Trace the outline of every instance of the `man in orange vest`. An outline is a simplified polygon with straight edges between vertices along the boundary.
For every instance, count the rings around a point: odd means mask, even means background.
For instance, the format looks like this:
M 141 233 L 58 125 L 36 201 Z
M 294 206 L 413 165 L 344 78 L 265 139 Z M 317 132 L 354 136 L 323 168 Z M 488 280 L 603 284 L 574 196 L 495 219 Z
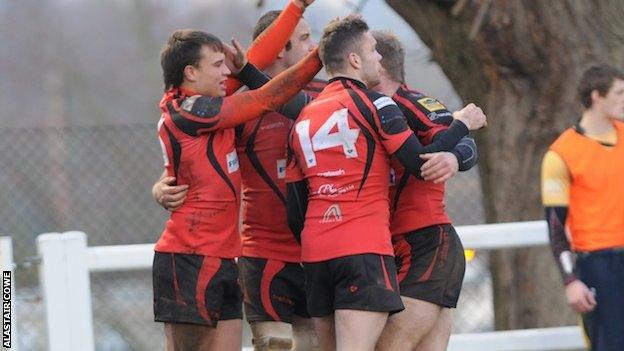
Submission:
M 549 228 L 551 248 L 564 279 L 567 300 L 573 309 L 583 315 L 583 326 L 592 350 L 607 351 L 624 350 L 624 121 L 624 73 L 610 65 L 597 65 L 589 68 L 583 74 L 578 91 L 585 109 L 578 123 L 561 134 L 550 147 L 544 158 L 542 166 L 542 196 Z

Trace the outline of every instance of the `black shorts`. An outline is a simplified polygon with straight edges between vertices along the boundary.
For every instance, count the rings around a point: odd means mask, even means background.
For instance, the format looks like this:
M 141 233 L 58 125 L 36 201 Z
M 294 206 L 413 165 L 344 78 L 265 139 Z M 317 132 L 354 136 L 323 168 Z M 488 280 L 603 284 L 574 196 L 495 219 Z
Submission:
M 242 294 L 238 281 L 238 269 L 234 260 L 199 255 L 166 253 L 155 252 L 153 270 L 154 307 L 155 322 L 186 323 L 204 325 L 216 327 L 219 320 L 242 319 Z
M 309 318 L 306 305 L 305 282 L 303 269 L 299 263 L 292 263 L 276 260 L 246 257 L 240 257 L 239 263 L 241 283 L 243 290 L 245 314 L 248 322 L 274 321 L 292 323 L 293 315 Z
M 374 254 L 359 254 L 313 263 L 304 263 L 308 304 L 308 311 L 312 317 L 323 317 L 333 314 L 336 309 L 345 309 L 397 313 L 405 308 L 400 298 L 395 266 L 393 257 Z
M 407 297 L 427 301 L 443 307 L 454 308 L 457 304 L 461 289 L 465 270 L 465 259 L 463 246 L 453 226 L 449 224 L 437 225 L 413 231 L 403 235 L 393 237 L 397 273 L 401 295 Z

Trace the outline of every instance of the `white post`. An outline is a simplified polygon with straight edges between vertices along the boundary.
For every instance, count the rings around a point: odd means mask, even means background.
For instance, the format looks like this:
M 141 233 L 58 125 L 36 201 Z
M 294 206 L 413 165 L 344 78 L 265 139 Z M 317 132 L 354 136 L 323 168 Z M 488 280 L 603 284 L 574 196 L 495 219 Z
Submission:
M 14 265 L 13 258 L 11 237 L 0 237 L 0 266 L 4 275 L 6 271 L 10 272 L 11 296 L 11 313 L 10 344 L 11 350 L 18 350 L 17 328 L 16 319 L 16 315 L 15 300 L 16 302 L 15 287 L 16 279 L 14 273 Z M 5 346 L 5 341 L 3 337 L 1 345 Z
M 87 245 L 86 234 L 82 232 L 67 232 L 65 233 L 49 233 L 39 235 L 37 239 L 38 254 L 41 258 L 40 273 L 40 284 L 45 305 L 49 351 L 94 351 L 94 345 L 89 274 L 87 263 Z

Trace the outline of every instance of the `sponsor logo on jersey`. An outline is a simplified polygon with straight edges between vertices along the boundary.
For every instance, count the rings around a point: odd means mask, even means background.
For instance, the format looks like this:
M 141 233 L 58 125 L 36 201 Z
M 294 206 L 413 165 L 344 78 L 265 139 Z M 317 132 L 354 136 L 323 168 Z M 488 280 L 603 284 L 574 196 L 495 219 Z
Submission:
M 185 99 L 182 103 L 181 106 L 182 109 L 188 112 L 191 112 L 194 104 L 195 102 L 201 95 L 195 95 Z
M 433 112 L 445 109 L 445 106 L 435 99 L 430 97 L 425 97 L 418 100 L 417 101 L 418 103 L 431 112 Z
M 342 220 L 342 212 L 340 206 L 337 204 L 332 204 L 332 205 L 328 207 L 323 216 L 323 219 L 318 223 L 324 223 L 341 222 Z
M 226 159 L 228 171 L 229 173 L 233 173 L 239 169 L 239 163 L 237 155 L 236 150 L 234 150 L 226 155 Z
M 280 179 L 284 179 L 286 175 L 286 159 L 280 159 L 278 160 L 277 161 L 277 178 Z
M 285 126 L 284 122 L 280 121 L 272 123 L 262 126 L 261 126 L 260 130 L 268 130 L 273 129 L 280 128 Z
M 320 185 L 316 193 L 321 196 L 327 196 L 334 197 L 345 193 L 356 188 L 355 187 L 354 185 L 348 185 L 344 187 L 338 187 L 337 188 L 335 184 L 326 184 L 328 183 Z
M 339 170 L 325 171 L 327 172 L 317 173 L 317 176 L 322 177 L 333 177 L 345 175 L 346 173 L 344 169 L 337 169 Z

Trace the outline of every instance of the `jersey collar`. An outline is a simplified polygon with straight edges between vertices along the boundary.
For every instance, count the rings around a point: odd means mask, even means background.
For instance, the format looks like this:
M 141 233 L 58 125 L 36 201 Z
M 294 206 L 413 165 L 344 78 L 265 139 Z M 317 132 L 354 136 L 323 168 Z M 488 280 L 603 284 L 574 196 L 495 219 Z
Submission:
M 354 83 L 357 86 L 362 89 L 367 89 L 365 84 L 362 82 L 356 79 L 351 78 L 342 76 L 336 76 L 338 77 L 331 78 L 328 82 L 328 84 L 330 84 L 336 81 L 350 81 Z

